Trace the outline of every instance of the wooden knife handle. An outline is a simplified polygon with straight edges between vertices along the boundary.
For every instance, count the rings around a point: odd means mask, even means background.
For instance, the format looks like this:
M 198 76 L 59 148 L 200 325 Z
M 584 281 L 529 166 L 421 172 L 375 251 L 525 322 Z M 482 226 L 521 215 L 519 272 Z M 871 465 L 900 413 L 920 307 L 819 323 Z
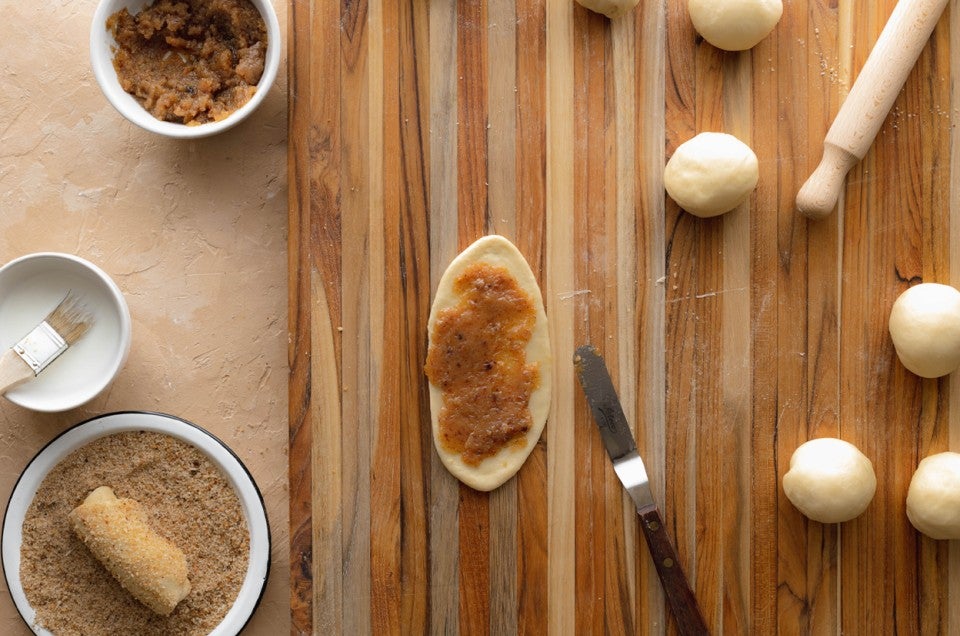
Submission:
M 846 174 L 852 166 L 865 156 L 944 10 L 948 0 L 899 0 L 828 132 L 825 140 L 826 152 L 820 166 L 799 191 L 796 202 L 798 211 L 811 218 L 822 218 L 831 212 L 836 205 Z
M 675 550 L 665 529 L 660 514 L 654 506 L 638 511 L 643 531 L 669 606 L 676 621 L 679 633 L 684 636 L 700 636 L 709 634 L 708 630 L 694 594 L 683 571 Z

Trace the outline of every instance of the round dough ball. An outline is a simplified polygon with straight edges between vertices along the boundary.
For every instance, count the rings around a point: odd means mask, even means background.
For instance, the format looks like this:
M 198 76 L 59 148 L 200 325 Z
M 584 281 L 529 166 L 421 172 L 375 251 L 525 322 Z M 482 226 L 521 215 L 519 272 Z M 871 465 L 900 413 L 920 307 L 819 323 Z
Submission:
M 715 47 L 730 51 L 740 51 L 750 49 L 762 40 L 774 29 L 783 12 L 782 0 L 688 0 L 688 10 L 695 29 L 706 40 Z
M 639 0 L 576 0 L 582 6 L 592 11 L 603 14 L 612 19 L 614 19 L 624 15 L 633 9 L 638 4 Z
M 943 452 L 928 457 L 921 461 L 911 480 L 906 501 L 907 514 L 910 521 L 917 530 L 934 539 L 960 539 L 960 453 L 952 452 Z
M 664 186 L 669 195 L 683 209 L 699 217 L 712 217 L 730 211 L 745 201 L 756 186 L 759 178 L 758 160 L 754 152 L 745 144 L 735 137 L 724 133 L 704 132 L 680 145 L 667 163 L 664 173 Z
M 910 288 L 901 294 L 893 305 L 889 320 L 889 331 L 899 359 L 908 370 L 922 377 L 934 378 L 949 374 L 960 366 L 960 292 L 951 286 L 934 283 L 923 283 Z
M 783 487 L 788 499 L 805 515 L 813 520 L 825 523 L 837 523 L 847 521 L 860 515 L 867 507 L 874 495 L 876 488 L 876 478 L 871 461 L 852 444 L 836 438 L 821 438 L 811 440 L 798 447 L 791 457 L 789 471 L 783 476 Z

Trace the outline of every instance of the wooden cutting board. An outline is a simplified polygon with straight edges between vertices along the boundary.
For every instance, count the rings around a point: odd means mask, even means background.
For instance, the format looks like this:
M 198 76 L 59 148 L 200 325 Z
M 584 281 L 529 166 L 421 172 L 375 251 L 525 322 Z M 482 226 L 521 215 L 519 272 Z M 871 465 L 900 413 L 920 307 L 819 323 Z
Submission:
M 573 376 L 572 355 L 576 344 L 595 343 L 611 365 L 667 524 L 714 633 L 960 633 L 960 545 L 919 536 L 905 518 L 905 493 L 915 465 L 925 455 L 960 446 L 959 379 L 919 380 L 898 364 L 885 325 L 897 294 L 918 281 L 960 282 L 960 192 L 959 168 L 960 23 L 945 14 L 868 157 L 851 172 L 838 214 L 813 223 L 793 212 L 795 192 L 820 160 L 823 135 L 894 5 L 894 0 L 788 1 L 777 31 L 748 53 L 724 53 L 699 40 L 680 0 L 644 1 L 630 17 L 612 22 L 565 0 L 293 0 L 290 15 L 290 456 L 292 607 L 295 633 L 479 633 L 512 634 L 659 633 L 672 627 L 632 509 L 615 477 Z M 490 495 L 464 488 L 442 468 L 432 447 L 424 364 L 431 293 L 452 256 L 481 235 L 496 232 L 510 237 L 527 257 L 544 290 L 556 364 L 552 414 L 542 439 L 517 477 Z M 700 220 L 681 211 L 663 195 L 662 166 L 678 144 L 703 130 L 727 131 L 750 143 L 760 159 L 760 184 L 747 205 L 718 219 Z M 779 483 L 796 446 L 817 436 L 841 436 L 872 458 L 879 479 L 876 498 L 863 516 L 840 526 L 808 522 L 786 499 Z

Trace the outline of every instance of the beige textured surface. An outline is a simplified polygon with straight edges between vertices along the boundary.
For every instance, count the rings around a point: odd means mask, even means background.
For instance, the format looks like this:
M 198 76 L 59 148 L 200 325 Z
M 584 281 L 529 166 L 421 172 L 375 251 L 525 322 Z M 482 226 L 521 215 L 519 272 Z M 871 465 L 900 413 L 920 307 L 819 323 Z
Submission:
M 88 64 L 88 36 L 95 0 L 24 3 L 17 0 L 0 0 L 4 54 L 0 65 L 0 263 L 32 251 L 65 251 L 90 259 L 111 274 L 127 297 L 133 320 L 133 345 L 127 365 L 111 389 L 80 409 L 57 415 L 34 414 L 0 399 L 0 493 L 5 503 L 23 466 L 47 441 L 73 423 L 112 410 L 139 409 L 169 412 L 202 425 L 224 440 L 250 468 L 267 502 L 273 541 L 273 566 L 265 598 L 245 635 L 276 634 L 289 632 L 287 521 L 286 208 L 286 55 L 276 83 L 261 108 L 240 126 L 211 139 L 179 143 L 142 132 L 120 117 L 101 95 Z M 29 634 L 0 583 L 0 634 Z M 286 4 L 275 2 L 281 25 L 286 26 Z

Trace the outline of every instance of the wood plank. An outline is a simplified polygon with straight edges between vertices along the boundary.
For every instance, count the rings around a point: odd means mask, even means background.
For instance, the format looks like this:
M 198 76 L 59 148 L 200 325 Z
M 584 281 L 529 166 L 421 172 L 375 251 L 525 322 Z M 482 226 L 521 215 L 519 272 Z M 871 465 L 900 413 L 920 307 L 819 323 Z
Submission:
M 487 194 L 489 181 L 487 146 L 488 125 L 487 70 L 487 37 L 488 25 L 486 0 L 476 1 L 460 0 L 457 7 L 457 31 L 458 121 L 457 129 L 459 249 L 463 249 L 480 237 L 491 232 L 493 226 Z M 485 634 L 490 630 L 490 535 L 489 496 L 485 493 L 479 493 L 462 484 L 460 488 L 459 544 L 460 558 L 459 629 L 462 634 Z
M 572 228 L 569 221 L 573 214 L 573 198 L 574 86 L 571 72 L 574 60 L 572 4 L 548 2 L 546 6 L 546 228 L 546 266 L 551 275 L 547 277 L 545 299 L 555 363 L 550 425 L 546 427 L 547 455 L 547 574 L 547 625 L 549 633 L 563 635 L 575 633 L 575 567 L 570 555 L 575 554 L 575 472 L 568 468 L 574 464 L 574 394 L 566 389 L 574 381 L 571 356 L 576 344 L 573 338 L 574 315 L 570 303 L 561 301 L 560 295 L 575 289 Z
M 664 474 L 672 476 L 668 482 L 665 478 L 664 507 L 664 522 L 676 545 L 678 555 L 699 602 L 703 604 L 702 591 L 695 588 L 699 570 L 696 563 L 695 530 L 691 530 L 690 510 L 686 504 L 695 486 L 694 463 L 688 460 L 695 455 L 695 420 L 687 409 L 695 405 L 689 384 L 689 373 L 683 375 L 682 368 L 693 370 L 693 351 L 694 335 L 695 312 L 683 306 L 683 296 L 678 293 L 680 278 L 694 282 L 690 243 L 684 236 L 691 231 L 679 228 L 689 218 L 669 199 L 665 211 L 665 336 L 664 349 L 671 353 L 665 360 L 665 378 L 666 396 L 664 422 L 671 422 L 670 426 L 664 425 L 665 451 Z M 665 143 L 668 159 L 679 145 L 697 133 L 692 114 L 696 97 L 695 84 L 695 49 L 686 44 L 693 38 L 692 26 L 677 2 L 667 2 L 668 13 L 665 50 L 667 55 L 666 67 Z M 701 605 L 708 627 L 712 627 L 716 619 L 710 615 L 710 605 Z
M 459 219 L 457 177 L 459 168 L 457 146 L 458 91 L 457 2 L 434 4 L 430 12 L 430 169 L 430 272 L 432 297 L 442 274 L 459 249 L 459 235 L 457 230 Z M 430 625 L 438 633 L 453 633 L 459 626 L 459 530 L 458 524 L 459 483 L 443 466 L 436 453 L 432 453 L 430 467 Z
M 387 236 L 398 237 L 394 288 L 398 293 L 399 318 L 400 329 L 395 344 L 398 350 L 400 391 L 399 402 L 390 405 L 391 411 L 400 415 L 400 508 L 401 530 L 400 557 L 400 631 L 404 633 L 423 633 L 429 626 L 429 571 L 426 557 L 429 552 L 427 470 L 433 450 L 431 430 L 423 423 L 429 421 L 429 402 L 423 376 L 426 351 L 426 332 L 424 328 L 429 314 L 429 209 L 429 149 L 427 132 L 429 128 L 429 18 L 426 5 L 412 0 L 398 3 L 396 15 L 385 14 L 385 31 L 395 38 L 395 44 L 387 44 L 385 60 L 398 59 L 397 73 L 385 76 L 397 82 L 396 119 L 385 117 L 389 131 L 393 120 L 397 127 L 398 155 L 385 154 L 398 159 L 394 194 L 398 197 L 396 233 Z
M 516 237 L 517 214 L 517 58 L 517 19 L 516 6 L 514 0 L 489 0 L 487 11 L 487 65 L 484 71 L 487 81 L 487 164 L 488 206 L 493 232 L 510 238 L 521 250 L 525 248 Z M 499 634 L 516 634 L 518 630 L 518 552 L 517 548 L 518 518 L 518 479 L 513 479 L 489 494 L 490 543 L 489 602 L 490 611 L 489 632 Z
M 290 272 L 288 284 L 288 307 L 290 338 L 288 350 L 288 364 L 290 369 L 288 482 L 290 495 L 289 522 L 290 526 L 291 632 L 305 633 L 311 629 L 313 596 L 312 530 L 313 482 L 311 453 L 313 432 L 310 405 L 311 316 L 308 310 L 311 293 L 308 265 L 312 224 L 310 216 L 310 182 L 307 137 L 310 110 L 305 104 L 290 99 L 289 116 L 291 133 L 288 153 L 289 235 L 288 267 Z M 293 85 L 301 87 L 310 75 L 310 56 L 299 52 L 309 41 L 309 3 L 293 4 L 289 13 L 289 29 L 291 33 L 289 74 Z
M 384 125 L 389 116 L 394 121 L 397 116 L 385 100 L 389 92 L 386 83 L 387 72 L 393 70 L 392 59 L 387 58 L 388 45 L 385 27 L 385 5 L 383 0 L 370 0 L 368 7 L 368 51 L 369 121 L 367 127 L 369 154 L 369 209 L 368 213 L 370 254 L 368 269 L 371 282 L 369 303 L 371 338 L 378 346 L 370 350 L 371 393 L 370 398 L 370 538 L 370 627 L 373 633 L 394 633 L 400 626 L 400 471 L 397 415 L 392 407 L 397 402 L 399 390 L 397 350 L 389 345 L 397 329 L 386 308 L 398 304 L 395 269 L 388 268 L 386 264 L 399 262 L 399 257 L 393 247 L 396 229 L 395 197 L 390 180 L 395 178 L 396 135 Z M 386 353 L 378 362 L 379 351 Z M 388 206 L 388 185 L 391 189 Z
M 721 403 L 718 415 L 719 450 L 721 454 L 719 482 L 727 487 L 735 485 L 728 494 L 720 499 L 721 555 L 720 574 L 721 580 L 722 632 L 734 634 L 750 632 L 750 522 L 751 518 L 750 473 L 752 460 L 750 429 L 739 424 L 748 420 L 751 402 L 750 282 L 750 239 L 751 211 L 758 209 L 748 201 L 724 216 L 721 239 L 724 264 L 721 285 L 717 293 L 721 302 Z M 727 56 L 723 67 L 723 129 L 752 147 L 752 62 L 749 55 Z M 762 47 L 750 55 L 761 56 L 766 53 Z
M 806 300 L 802 387 L 806 394 L 800 396 L 805 411 L 799 415 L 797 431 L 806 433 L 806 437 L 796 437 L 794 448 L 813 437 L 840 437 L 840 311 L 842 303 L 839 256 L 842 252 L 842 211 L 826 223 L 808 223 L 805 232 L 798 232 L 806 243 L 806 266 L 800 266 L 807 280 L 798 280 L 798 289 L 794 293 Z M 839 60 L 851 49 L 845 36 L 849 19 L 853 17 L 848 11 L 838 14 L 829 3 L 815 7 L 806 24 L 807 58 L 806 88 L 822 98 L 805 104 L 808 140 L 796 139 L 791 142 L 805 148 L 811 171 L 823 148 L 810 142 L 811 137 L 819 142 L 840 105 L 844 89 L 852 84 L 851 69 Z M 838 527 L 804 521 L 806 533 L 805 596 L 809 610 L 802 612 L 800 618 L 810 631 L 836 632 L 839 628 L 839 588 Z M 794 175 L 794 189 L 799 189 L 808 172 L 804 170 L 802 175 Z M 780 462 L 783 474 L 790 465 L 786 447 Z
M 342 628 L 343 597 L 341 572 L 342 562 L 342 527 L 339 512 L 342 494 L 340 477 L 342 468 L 339 382 L 339 336 L 333 331 L 340 322 L 339 291 L 341 287 L 339 192 L 339 168 L 340 152 L 339 91 L 326 91 L 310 82 L 307 97 L 309 115 L 301 121 L 308 144 L 306 151 L 309 185 L 309 241 L 305 259 L 299 265 L 302 272 L 309 272 L 310 348 L 311 371 L 307 383 L 310 397 L 311 447 L 311 501 L 320 503 L 311 512 L 312 529 L 311 534 L 312 570 L 315 583 L 312 588 L 312 614 L 309 623 L 314 629 L 337 632 Z M 313 5 L 306 26 L 308 41 L 326 54 L 309 71 L 323 77 L 339 76 L 340 29 L 336 28 L 340 4 L 331 1 Z M 315 115 L 324 123 L 316 128 L 312 126 Z M 320 245 L 330 245 L 331 249 L 321 249 Z
M 781 64 L 781 41 L 789 41 L 795 15 L 803 10 L 798 4 L 787 4 L 783 20 L 767 45 L 772 49 L 767 57 L 754 56 L 754 73 L 753 95 L 755 131 L 752 146 L 759 161 L 759 182 L 752 200 L 756 209 L 768 210 L 769 217 L 754 213 L 750 220 L 751 242 L 750 323 L 751 333 L 752 401 L 750 414 L 752 459 L 750 488 L 752 517 L 770 520 L 762 525 L 751 522 L 751 625 L 756 633 L 796 633 L 801 621 L 788 618 L 785 622 L 795 629 L 781 629 L 780 618 L 792 609 L 781 601 L 779 544 L 782 540 L 778 512 L 779 481 L 776 442 L 780 435 L 793 434 L 787 429 L 779 430 L 780 360 L 778 356 L 780 331 L 779 285 L 782 249 L 779 244 L 779 230 L 784 219 L 789 224 L 795 217 L 789 198 L 792 191 L 782 192 L 782 172 L 791 170 L 792 161 L 778 161 L 783 133 L 779 128 L 776 135 L 758 127 L 783 111 L 779 81 L 789 81 L 790 73 L 774 73 Z M 794 553 L 784 555 L 786 561 L 796 558 Z
M 371 320 L 371 302 L 382 305 L 383 297 L 372 293 L 373 286 L 382 287 L 382 269 L 371 271 L 371 266 L 384 256 L 382 250 L 374 251 L 370 236 L 376 229 L 376 218 L 370 219 L 370 163 L 368 49 L 367 2 L 341 3 L 340 70 L 340 199 L 342 244 L 359 246 L 343 256 L 341 295 L 342 318 L 337 327 L 342 336 L 341 422 L 377 422 L 376 396 L 379 380 L 369 367 L 375 351 L 381 351 L 382 341 L 374 337 L 378 331 L 382 333 L 382 324 L 374 326 Z M 350 599 L 371 599 L 371 438 L 375 433 L 375 427 L 341 426 L 341 478 L 342 498 L 340 506 L 343 596 Z M 369 612 L 344 611 L 341 628 L 345 633 L 369 633 L 373 606 Z
M 638 209 L 637 200 L 636 97 L 634 88 L 637 83 L 636 51 L 637 23 L 629 17 L 610 23 L 610 36 L 607 54 L 607 85 L 608 114 L 607 145 L 609 150 L 608 193 L 612 210 L 609 228 L 614 239 L 608 239 L 615 258 L 608 258 L 608 270 L 615 273 L 616 287 L 608 286 L 615 294 L 615 309 L 607 306 L 607 330 L 604 348 L 616 341 L 618 390 L 623 399 L 624 411 L 635 437 L 639 432 L 638 409 L 640 380 L 637 375 L 638 332 L 636 318 L 639 279 L 637 275 L 638 254 L 635 241 Z M 605 584 L 608 612 L 617 612 L 607 622 L 612 633 L 635 633 L 643 615 L 637 615 L 638 581 L 638 549 L 641 548 L 635 507 L 612 472 L 608 472 L 606 478 L 609 541 L 606 562 L 608 566 Z M 650 453 L 643 447 L 645 461 L 656 460 L 656 453 Z M 620 140 L 634 140 L 625 144 Z
M 665 164 L 666 66 L 660 53 L 666 47 L 666 1 L 641 3 L 634 19 L 636 96 L 636 110 L 649 115 L 637 119 L 635 148 L 636 202 L 634 237 L 636 256 L 636 321 L 639 331 L 636 347 L 638 380 L 637 412 L 640 416 L 636 426 L 638 445 L 644 440 L 644 460 L 651 474 L 666 475 L 666 349 L 665 345 L 666 215 L 662 171 L 650 167 Z M 665 605 L 658 577 L 645 544 L 635 529 L 627 529 L 638 545 L 636 629 L 639 634 L 661 633 L 666 623 Z M 666 478 L 651 483 L 657 502 L 666 502 Z
M 515 94 L 516 98 L 516 136 L 515 140 L 516 172 L 516 231 L 517 245 L 528 261 L 541 287 L 545 290 L 546 268 L 546 228 L 547 218 L 546 197 L 546 136 L 547 118 L 546 95 L 546 0 L 518 0 L 516 4 L 516 41 L 514 45 L 516 62 Z M 544 434 L 517 476 L 517 634 L 544 634 L 548 624 L 548 507 L 542 490 L 547 478 L 547 455 Z
M 404 353 L 398 339 L 403 332 L 402 322 L 393 310 L 384 314 L 384 345 L 381 364 L 385 370 L 371 460 L 371 486 L 373 490 L 371 502 L 371 599 L 372 627 L 384 633 L 396 632 L 403 623 L 403 563 L 401 555 L 405 535 L 401 513 L 403 490 L 401 479 L 402 456 L 401 437 L 401 415 L 394 406 L 406 399 L 401 373 Z M 387 307 L 400 307 L 402 302 L 398 271 L 401 258 L 397 238 L 400 234 L 401 214 L 402 168 L 400 164 L 400 87 L 396 79 L 399 69 L 399 44 L 396 37 L 399 8 L 396 3 L 382 2 L 371 15 L 376 18 L 370 34 L 375 33 L 382 55 L 377 57 L 377 68 L 382 68 L 382 81 L 371 85 L 371 97 L 379 105 L 379 123 L 372 123 L 370 130 L 383 147 L 382 162 L 377 165 L 382 184 L 377 187 L 384 238 L 384 302 Z
M 794 30 L 780 33 L 779 42 L 803 42 L 802 56 L 781 46 L 777 69 L 790 68 L 790 72 L 778 72 L 780 100 L 801 91 L 820 97 L 814 100 L 792 100 L 778 112 L 788 112 L 794 121 L 804 122 L 804 126 L 785 130 L 769 159 L 802 147 L 802 163 L 796 170 L 790 161 L 780 161 L 780 187 L 777 203 L 780 211 L 779 252 L 773 264 L 780 261 L 779 288 L 780 324 L 798 326 L 794 329 L 781 329 L 778 345 L 780 352 L 798 352 L 779 356 L 779 425 L 776 480 L 782 480 L 794 449 L 812 437 L 839 436 L 839 366 L 837 340 L 838 300 L 837 217 L 818 223 L 806 223 L 791 210 L 794 194 L 821 158 L 823 137 L 837 108 L 837 96 L 841 86 L 837 74 L 837 49 L 846 50 L 836 38 L 838 25 L 836 8 L 826 3 L 797 8 L 793 20 Z M 780 629 L 788 633 L 828 633 L 837 631 L 837 535 L 835 527 L 807 522 L 780 492 L 778 544 L 782 555 L 779 573 Z
M 949 211 L 947 218 L 949 231 L 960 227 L 960 136 L 960 128 L 951 124 L 949 137 L 950 143 Z M 960 393 L 960 374 L 954 373 L 949 377 L 948 384 L 949 395 L 954 397 L 950 400 L 947 414 L 949 429 L 947 450 L 960 451 L 960 402 L 956 398 Z M 949 84 L 951 105 L 960 102 L 960 37 L 960 29 L 950 28 Z M 952 541 L 948 549 L 946 579 L 948 599 L 955 600 L 960 594 L 960 541 Z M 960 243 L 950 240 L 949 253 L 949 284 L 960 288 Z M 951 602 L 947 614 L 947 620 L 944 628 L 948 633 L 960 631 L 960 603 Z M 960 16 L 957 3 L 953 1 L 948 8 L 949 24 L 952 26 Z
M 931 210 L 948 211 L 950 204 L 949 136 L 930 132 L 950 126 L 950 114 L 944 105 L 950 103 L 950 87 L 946 81 L 923 82 L 921 77 L 935 77 L 950 66 L 950 38 L 948 17 L 943 17 L 935 29 L 929 45 L 921 55 L 905 89 L 906 105 L 916 124 L 910 154 L 906 157 L 911 163 L 913 177 L 907 191 L 916 191 L 917 204 L 907 222 L 907 228 L 919 223 L 919 236 L 910 231 L 899 233 L 898 268 L 901 278 L 913 278 L 901 263 L 911 263 L 918 252 L 922 263 L 920 270 L 923 281 L 950 282 L 950 216 L 944 213 L 928 214 Z M 941 632 L 950 622 L 948 597 L 949 589 L 949 544 L 920 536 L 918 552 L 912 555 L 918 562 L 916 601 L 920 633 Z M 920 412 L 912 417 L 916 430 L 917 459 L 949 449 L 949 380 L 945 378 L 935 383 L 924 381 L 920 398 Z M 906 460 L 901 469 L 901 492 L 908 488 L 915 466 Z M 889 123 L 892 127 L 896 145 L 902 148 L 902 142 L 897 138 L 902 126 L 893 119 Z M 919 245 L 904 246 L 905 240 L 919 238 Z M 910 589 L 903 595 L 911 601 L 914 590 Z
M 679 556 L 691 577 L 693 588 L 709 628 L 720 632 L 723 615 L 722 596 L 721 534 L 703 530 L 722 527 L 721 505 L 723 430 L 717 424 L 721 419 L 722 340 L 720 315 L 724 265 L 721 259 L 723 219 L 699 219 L 683 211 L 671 201 L 667 205 L 668 222 L 666 349 L 674 353 L 667 360 L 667 474 L 682 475 L 672 493 L 668 484 L 667 511 L 673 510 L 673 521 L 665 519 L 668 526 L 674 525 Z M 666 113 L 668 154 L 700 131 L 723 131 L 723 53 L 703 42 L 692 48 L 688 43 L 698 39 L 686 14 L 669 28 L 667 47 L 685 51 L 685 57 L 671 56 L 668 77 L 690 77 L 690 83 L 674 87 L 674 91 L 689 90 L 680 104 L 668 99 Z
M 603 308 L 606 302 L 606 231 L 597 231 L 607 226 L 605 116 L 605 79 L 606 19 L 579 6 L 575 6 L 573 40 L 578 45 L 574 51 L 573 81 L 574 95 L 574 181 L 573 186 L 574 206 L 573 229 L 574 285 L 562 295 L 574 311 L 575 342 L 592 342 L 602 350 L 605 344 Z M 607 540 L 604 487 L 609 461 L 589 419 L 581 417 L 574 424 L 575 455 L 579 458 L 579 476 L 575 485 L 575 567 L 577 579 L 575 602 L 576 613 L 575 634 L 600 634 L 605 632 L 605 556 Z M 584 413 L 585 402 L 579 392 L 575 398 L 578 413 Z M 608 359 L 608 365 L 612 365 L 616 359 Z

